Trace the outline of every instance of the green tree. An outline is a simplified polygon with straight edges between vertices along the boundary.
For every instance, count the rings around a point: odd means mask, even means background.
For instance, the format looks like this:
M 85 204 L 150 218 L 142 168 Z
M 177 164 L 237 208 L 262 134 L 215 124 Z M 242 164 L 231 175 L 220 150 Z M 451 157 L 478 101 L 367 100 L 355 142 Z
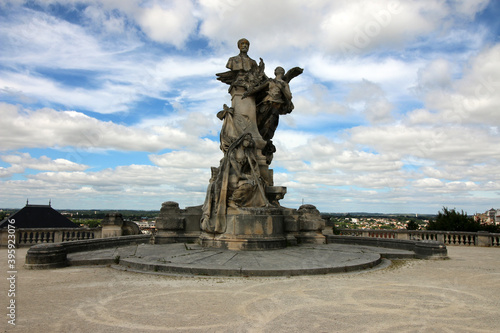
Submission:
M 81 223 L 85 225 L 90 228 L 95 228 L 99 226 L 100 226 L 101 220 L 95 219 L 85 219 L 80 222 Z
M 409 230 L 417 230 L 419 229 L 419 225 L 416 221 L 412 220 L 410 220 L 407 224 L 406 229 Z
M 472 217 L 468 217 L 467 213 L 463 211 L 459 212 L 454 208 L 450 210 L 446 207 L 443 207 L 442 211 L 438 212 L 437 220 L 430 221 L 426 230 L 456 231 L 461 231 L 476 232 L 481 230 L 481 226 L 479 222 L 475 222 Z

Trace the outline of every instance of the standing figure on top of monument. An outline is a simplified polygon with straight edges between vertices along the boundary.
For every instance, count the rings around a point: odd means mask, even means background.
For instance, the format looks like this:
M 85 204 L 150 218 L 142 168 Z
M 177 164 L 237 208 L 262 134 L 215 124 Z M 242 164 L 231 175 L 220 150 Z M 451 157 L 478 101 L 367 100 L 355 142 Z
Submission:
M 256 61 L 250 58 L 247 53 L 248 53 L 250 42 L 244 38 L 239 40 L 237 44 L 240 51 L 241 52 L 237 55 L 230 58 L 225 66 L 232 71 L 235 76 L 229 89 L 230 91 L 233 86 L 239 86 L 243 87 L 247 90 L 251 87 L 263 80 L 262 76 L 264 75 L 264 64 L 261 58 L 258 66 Z
M 231 97 L 231 108 L 235 112 L 227 115 L 232 118 L 225 121 L 232 124 L 232 128 L 224 128 L 229 132 L 221 134 L 225 137 L 231 140 L 235 140 L 241 135 L 245 133 L 250 133 L 258 149 L 262 149 L 266 143 L 262 138 L 257 127 L 256 114 L 256 104 L 254 99 L 250 98 L 243 100 L 242 97 L 247 90 L 260 84 L 267 79 L 264 72 L 264 64 L 261 58 L 259 65 L 248 56 L 249 44 L 248 40 L 243 38 L 238 41 L 239 54 L 228 59 L 226 66 L 230 71 L 216 74 L 218 80 L 230 85 L 229 90 Z

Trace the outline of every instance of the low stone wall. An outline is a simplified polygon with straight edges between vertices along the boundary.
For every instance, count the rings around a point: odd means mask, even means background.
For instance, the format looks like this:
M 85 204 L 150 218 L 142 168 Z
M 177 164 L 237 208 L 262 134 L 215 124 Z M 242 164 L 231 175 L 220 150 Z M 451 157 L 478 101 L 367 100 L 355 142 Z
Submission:
M 42 244 L 35 245 L 30 248 L 27 253 L 25 263 L 25 267 L 29 269 L 46 269 L 64 267 L 68 265 L 67 260 L 67 254 L 77 252 L 98 250 L 103 249 L 138 244 L 150 243 L 151 235 L 137 235 L 117 237 L 112 237 L 101 239 L 83 240 L 60 243 Z
M 358 237 L 335 235 L 326 235 L 327 243 L 334 244 L 343 244 L 380 247 L 398 249 L 402 250 L 413 251 L 417 258 L 426 259 L 440 259 L 447 258 L 447 250 L 445 245 L 441 242 L 435 241 L 407 240 L 391 239 L 371 237 Z
M 489 246 L 500 247 L 500 233 L 478 232 L 464 232 L 420 230 L 389 230 L 367 229 L 338 229 L 337 231 L 344 236 L 365 237 L 404 240 L 428 240 L 441 242 L 448 246 Z

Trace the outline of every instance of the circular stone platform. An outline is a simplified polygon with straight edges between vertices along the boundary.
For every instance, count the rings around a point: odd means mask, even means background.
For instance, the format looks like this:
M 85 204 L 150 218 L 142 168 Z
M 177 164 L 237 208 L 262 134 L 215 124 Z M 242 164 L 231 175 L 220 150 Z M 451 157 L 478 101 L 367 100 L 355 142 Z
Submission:
M 353 271 L 371 268 L 381 263 L 383 258 L 414 258 L 414 253 L 410 251 L 363 246 L 337 244 L 307 245 L 288 247 L 284 249 L 261 251 L 234 251 L 221 249 L 205 248 L 195 244 L 176 244 L 155 245 L 142 244 L 109 249 L 68 254 L 69 265 L 110 264 L 115 268 L 126 270 L 172 274 L 218 276 L 289 276 L 336 273 Z

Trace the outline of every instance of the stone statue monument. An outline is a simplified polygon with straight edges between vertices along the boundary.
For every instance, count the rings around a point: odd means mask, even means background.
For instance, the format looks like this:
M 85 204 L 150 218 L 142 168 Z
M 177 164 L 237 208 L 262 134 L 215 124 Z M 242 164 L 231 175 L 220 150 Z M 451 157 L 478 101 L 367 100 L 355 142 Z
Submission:
M 205 202 L 202 207 L 201 228 L 203 233 L 200 238 L 202 245 L 234 249 L 253 249 L 278 248 L 286 246 L 286 236 L 284 230 L 284 219 L 287 214 L 286 209 L 280 206 L 279 201 L 286 193 L 286 187 L 274 186 L 273 173 L 269 166 L 276 150 L 272 140 L 278 124 L 280 115 L 288 114 L 294 109 L 289 82 L 304 71 L 298 67 L 293 68 L 287 72 L 280 66 L 275 69 L 275 78 L 268 78 L 264 72 L 265 66 L 261 58 L 259 64 L 248 56 L 249 42 L 246 38 L 238 41 L 239 54 L 229 59 L 226 66 L 230 71 L 216 74 L 217 79 L 229 85 L 228 91 L 231 96 L 231 106 L 224 105 L 222 110 L 216 115 L 223 122 L 220 134 L 220 148 L 224 155 L 218 167 L 212 167 L 212 174 L 207 191 Z

